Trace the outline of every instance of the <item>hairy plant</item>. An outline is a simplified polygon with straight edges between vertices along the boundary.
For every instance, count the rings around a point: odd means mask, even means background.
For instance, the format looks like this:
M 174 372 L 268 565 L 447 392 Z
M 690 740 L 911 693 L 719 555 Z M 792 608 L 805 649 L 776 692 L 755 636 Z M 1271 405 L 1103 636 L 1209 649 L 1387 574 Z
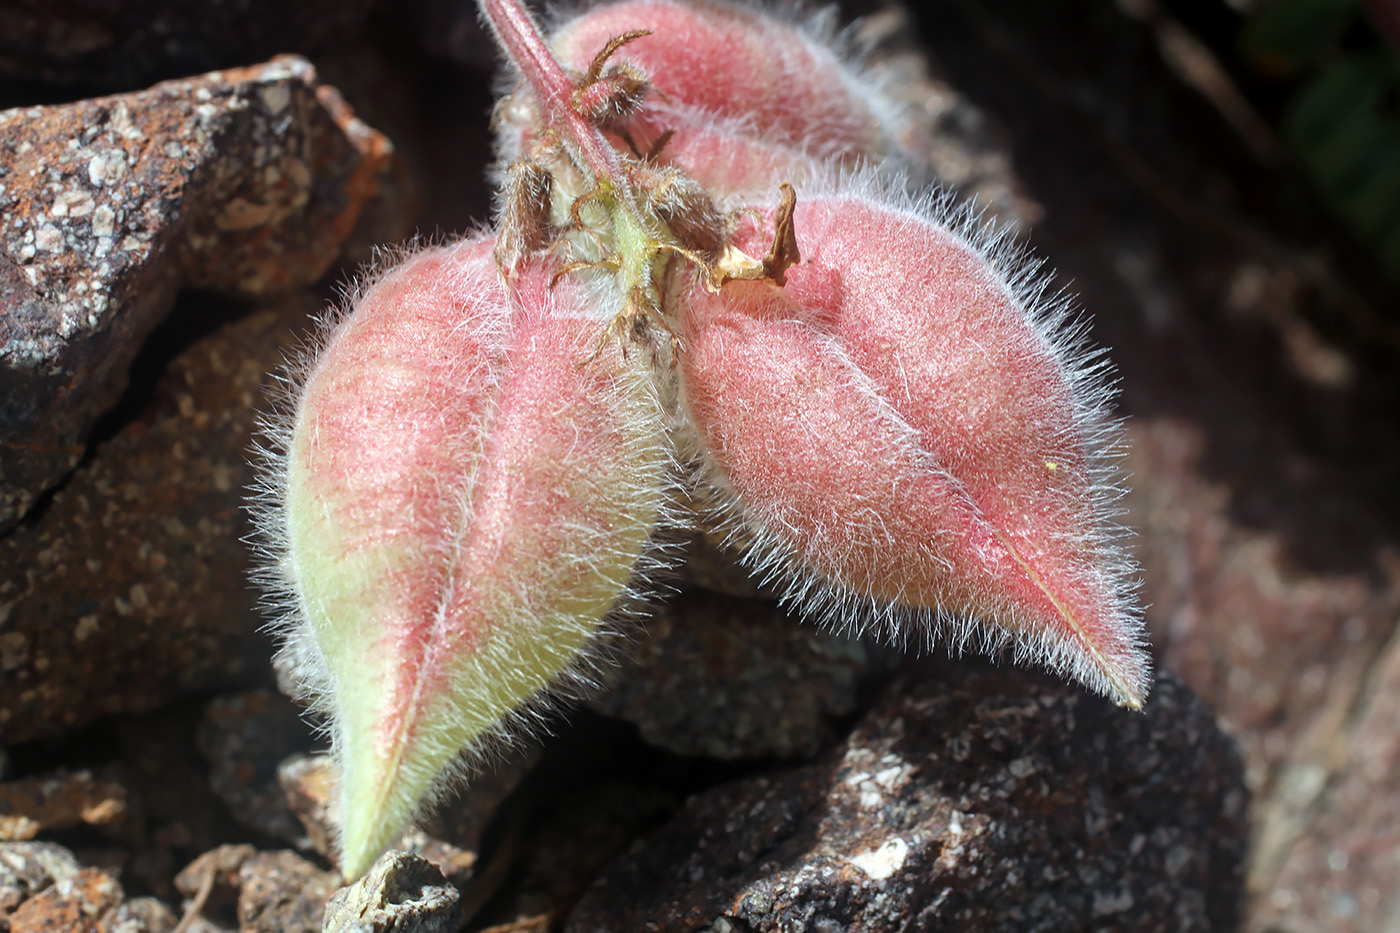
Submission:
M 1113 520 L 1115 437 L 1102 361 L 1063 298 L 1047 296 L 1037 263 L 942 194 L 913 199 L 901 192 L 905 116 L 837 45 L 828 26 L 803 27 L 759 9 L 718 2 L 623 0 L 559 22 L 550 46 L 517 0 L 482 0 L 482 9 L 519 79 L 498 110 L 499 191 L 495 232 L 405 256 L 354 296 L 294 380 L 275 430 L 260 500 L 267 579 L 281 606 L 285 652 L 327 719 L 341 770 L 341 871 L 360 876 L 414 814 L 484 752 L 521 729 L 549 694 L 587 687 L 600 636 L 641 604 L 648 578 L 665 562 L 658 538 L 688 520 L 673 505 L 676 487 L 697 489 L 750 568 L 780 588 L 791 607 L 830 626 L 873 631 L 896 643 L 1013 646 L 1015 658 L 1059 670 L 1128 707 L 1141 708 L 1150 680 L 1132 574 Z

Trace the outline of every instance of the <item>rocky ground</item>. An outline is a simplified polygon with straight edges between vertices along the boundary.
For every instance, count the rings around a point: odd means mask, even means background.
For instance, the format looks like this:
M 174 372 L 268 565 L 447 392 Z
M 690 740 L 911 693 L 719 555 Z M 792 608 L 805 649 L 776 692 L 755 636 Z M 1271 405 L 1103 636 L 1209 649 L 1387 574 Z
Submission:
M 929 172 L 1021 227 L 1090 311 L 1119 371 L 1131 445 L 1131 512 L 1160 676 L 1145 716 L 1124 712 L 1045 677 L 972 659 L 912 658 L 802 627 L 745 588 L 719 555 L 700 546 L 677 596 L 636 638 L 608 691 L 551 725 L 552 734 L 504 759 L 355 887 L 340 892 L 327 858 L 331 773 L 297 707 L 278 692 L 243 545 L 247 453 L 280 363 L 374 245 L 469 228 L 487 217 L 491 53 L 466 2 L 252 4 L 233 19 L 158 0 L 123 6 L 68 1 L 1 13 L 0 207 L 0 931 L 433 930 L 1107 930 L 1380 931 L 1400 928 L 1400 670 L 1397 475 L 1395 292 L 1326 213 L 1211 51 L 1155 2 L 937 4 L 920 22 L 867 4 L 864 30 L 909 102 L 926 116 Z

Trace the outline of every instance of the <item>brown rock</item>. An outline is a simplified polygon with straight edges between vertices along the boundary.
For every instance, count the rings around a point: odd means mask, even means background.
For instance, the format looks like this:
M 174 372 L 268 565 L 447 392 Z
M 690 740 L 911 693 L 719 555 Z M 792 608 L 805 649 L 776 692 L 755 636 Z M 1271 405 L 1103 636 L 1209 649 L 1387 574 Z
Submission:
M 312 864 L 292 851 L 259 852 L 244 862 L 239 869 L 239 891 L 237 911 L 240 933 L 315 933 L 320 930 L 327 899 L 337 887 L 336 875 Z
M 332 759 L 324 755 L 296 754 L 285 759 L 278 765 L 276 777 L 288 809 L 297 819 L 304 831 L 303 835 L 312 849 L 327 858 L 333 857 L 333 845 L 335 834 L 333 807 L 339 772 Z
M 114 877 L 96 868 L 84 868 L 69 879 L 60 881 L 25 901 L 9 918 L 9 933 L 49 933 L 59 930 L 69 933 L 96 933 L 100 917 L 120 902 L 123 895 L 121 887 Z
M 119 822 L 126 814 L 126 787 L 114 781 L 98 781 L 87 771 L 71 772 L 59 771 L 41 776 L 0 783 L 0 841 L 22 841 L 32 839 L 41 832 L 64 829 L 83 824 L 101 827 Z
M 766 601 L 719 596 L 698 590 L 682 594 L 645 621 L 645 631 L 610 692 L 586 702 L 595 711 L 635 723 L 645 741 L 678 754 L 727 758 L 750 757 L 793 757 L 811 754 L 836 735 L 837 721 L 853 711 L 858 678 L 871 667 L 870 649 L 862 642 L 804 625 Z
M 928 682 L 900 685 L 862 721 L 842 748 L 813 765 L 722 786 L 693 797 L 679 816 L 605 871 L 571 916 L 568 931 L 837 929 L 855 932 L 904 929 L 1021 930 L 1113 929 L 1147 931 L 1230 929 L 1241 889 L 1247 797 L 1234 745 L 1218 731 L 1209 711 L 1172 677 L 1160 678 L 1145 715 L 1126 712 L 1068 686 L 1021 673 L 1003 673 L 965 664 L 933 666 Z
M 101 715 L 149 710 L 185 693 L 244 683 L 265 669 L 271 646 L 256 630 L 259 624 L 248 582 L 249 559 L 241 491 L 252 480 L 247 455 L 266 372 L 276 368 L 317 303 L 304 295 L 229 324 L 193 343 L 172 361 L 151 389 L 149 401 L 123 432 L 106 442 L 50 502 L 40 523 L 23 526 L 0 540 L 0 608 L 8 616 L 0 640 L 0 744 L 59 733 Z M 191 299 L 180 314 L 209 314 L 208 299 Z
M 314 282 L 329 268 L 389 165 L 388 141 L 356 119 L 333 88 L 320 84 L 310 63 L 288 56 L 268 64 L 161 84 L 147 91 L 62 105 L 0 111 L 0 345 L 0 531 L 11 526 L 82 457 L 92 421 L 117 400 L 137 350 L 171 306 L 179 287 L 198 287 L 254 297 Z
M 392 850 L 381 857 L 366 875 L 354 884 L 336 891 L 326 906 L 323 930 L 327 933 L 456 933 L 463 919 L 457 890 L 446 883 L 440 872 L 422 857 L 405 852 Z
M 153 897 L 141 897 L 124 901 L 102 915 L 98 923 L 98 933 L 171 933 L 177 925 L 177 920 L 173 913 L 165 904 Z
M 244 864 L 258 854 L 253 846 L 245 844 L 231 844 L 219 846 L 199 856 L 176 875 L 174 882 L 176 889 L 188 899 L 184 907 L 185 918 L 207 922 L 212 916 L 221 919 L 235 915 L 241 888 L 240 872 Z

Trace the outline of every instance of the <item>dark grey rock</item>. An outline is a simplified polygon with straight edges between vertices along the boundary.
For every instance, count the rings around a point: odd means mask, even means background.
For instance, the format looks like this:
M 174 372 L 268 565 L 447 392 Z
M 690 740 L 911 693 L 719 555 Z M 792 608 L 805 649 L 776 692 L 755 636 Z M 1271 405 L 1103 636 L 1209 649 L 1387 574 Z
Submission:
M 1030 931 L 1104 930 L 1173 931 L 1231 929 L 1241 888 L 1247 798 L 1237 752 L 1207 709 L 1170 675 L 1160 678 L 1144 715 L 1126 712 L 1068 686 L 1020 672 L 999 673 L 976 664 L 930 666 L 934 680 L 901 682 L 869 713 L 844 745 L 816 764 L 719 787 L 692 797 L 679 816 L 605 871 L 570 917 L 569 933 L 618 930 L 685 931 L 891 930 Z

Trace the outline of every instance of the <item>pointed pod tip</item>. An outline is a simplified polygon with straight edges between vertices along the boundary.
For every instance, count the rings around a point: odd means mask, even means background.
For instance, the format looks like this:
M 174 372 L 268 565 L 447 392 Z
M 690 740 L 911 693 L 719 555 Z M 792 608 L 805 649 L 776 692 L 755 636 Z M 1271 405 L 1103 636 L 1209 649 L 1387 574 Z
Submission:
M 1152 678 L 1150 660 L 1146 652 L 1139 648 L 1125 661 L 1112 666 L 1106 659 L 1097 658 L 1104 666 L 1103 673 L 1107 681 L 1105 693 L 1118 707 L 1142 713 L 1151 688 Z

